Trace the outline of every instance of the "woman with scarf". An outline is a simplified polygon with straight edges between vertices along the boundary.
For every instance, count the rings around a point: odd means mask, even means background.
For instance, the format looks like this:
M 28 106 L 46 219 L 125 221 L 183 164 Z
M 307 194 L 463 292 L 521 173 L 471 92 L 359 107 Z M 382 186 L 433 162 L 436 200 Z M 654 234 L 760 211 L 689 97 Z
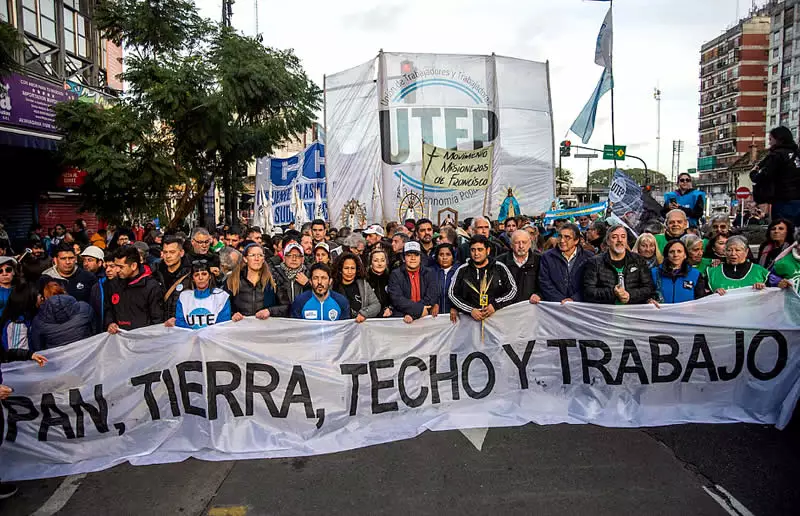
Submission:
M 197 260 L 192 263 L 192 288 L 181 292 L 176 307 L 176 317 L 165 322 L 165 326 L 174 326 L 191 329 L 199 329 L 231 320 L 231 304 L 229 294 L 221 289 L 215 287 L 215 277 L 210 271 L 210 264 L 205 260 Z
M 391 317 L 393 313 L 391 305 L 391 301 L 388 292 L 388 286 L 390 274 L 389 265 L 389 257 L 386 250 L 382 248 L 376 248 L 369 255 L 370 265 L 367 274 L 367 280 L 379 301 L 381 307 L 380 311 L 381 317 Z
M 700 236 L 692 234 L 686 234 L 681 239 L 686 248 L 687 254 L 687 263 L 699 271 L 701 275 L 705 275 L 706 271 L 712 262 L 711 258 L 704 257 L 704 244 L 703 240 Z
M 749 249 L 746 238 L 737 235 L 729 238 L 725 244 L 726 262 L 708 269 L 707 273 L 709 290 L 723 296 L 727 290 L 739 288 L 751 287 L 757 290 L 765 288 L 769 272 L 759 265 L 750 261 L 747 257 Z
M 758 257 L 758 264 L 769 270 L 773 265 L 778 255 L 782 253 L 794 243 L 794 227 L 790 220 L 783 219 L 776 219 L 767 227 L 767 240 L 759 246 Z
M 670 240 L 664 248 L 664 262 L 660 265 L 650 270 L 656 287 L 657 302 L 670 304 L 696 300 L 704 296 L 706 291 L 706 284 L 699 271 L 689 264 L 687 248 L 681 240 Z
M 267 266 L 265 249 L 257 243 L 251 243 L 244 247 L 242 254 L 242 260 L 232 272 L 226 283 L 226 289 L 231 297 L 232 321 L 237 322 L 248 316 L 254 316 L 258 319 L 264 320 L 272 315 L 270 309 L 276 305 L 276 285 L 269 266 Z
M 311 287 L 304 261 L 304 251 L 301 245 L 295 242 L 291 242 L 283 249 L 283 261 L 273 268 L 273 273 L 277 302 L 270 310 L 272 316 L 279 317 L 290 317 L 290 307 L 296 296 Z
M 333 275 L 334 282 L 332 290 L 341 294 L 348 299 L 350 310 L 350 318 L 359 323 L 363 322 L 367 319 L 378 316 L 381 312 L 381 305 L 372 288 L 366 280 L 362 262 L 359 257 L 352 253 L 346 252 L 337 259 Z

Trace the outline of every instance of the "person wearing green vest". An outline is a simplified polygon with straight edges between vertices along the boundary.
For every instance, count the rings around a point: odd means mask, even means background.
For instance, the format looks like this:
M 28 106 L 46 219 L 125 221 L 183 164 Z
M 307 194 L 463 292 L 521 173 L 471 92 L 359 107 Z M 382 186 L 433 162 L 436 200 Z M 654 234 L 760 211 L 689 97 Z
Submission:
M 748 260 L 748 247 L 747 240 L 742 236 L 737 235 L 729 238 L 725 244 L 726 262 L 722 264 L 707 270 L 709 291 L 724 295 L 727 290 L 748 287 L 760 290 L 765 288 L 769 273 L 766 269 Z
M 772 269 L 771 278 L 776 276 L 780 278 L 777 284 L 771 283 L 770 284 L 786 289 L 790 288 L 800 294 L 800 246 L 796 243 L 782 256 L 777 259 Z M 800 229 L 795 233 L 800 237 Z
M 687 262 L 696 269 L 704 276 L 713 259 L 704 257 L 704 245 L 703 241 L 699 236 L 691 234 L 686 234 L 681 239 L 687 249 Z
M 656 235 L 655 236 L 659 252 L 663 256 L 664 249 L 668 241 L 682 238 L 686 234 L 689 224 L 686 213 L 679 209 L 673 209 L 667 213 L 665 223 L 665 233 Z

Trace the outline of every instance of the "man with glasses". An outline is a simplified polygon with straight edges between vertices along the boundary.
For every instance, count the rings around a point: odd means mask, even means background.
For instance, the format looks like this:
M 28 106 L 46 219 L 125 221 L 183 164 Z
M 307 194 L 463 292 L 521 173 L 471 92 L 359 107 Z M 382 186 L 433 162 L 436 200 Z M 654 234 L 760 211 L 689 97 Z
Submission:
M 294 240 L 285 247 L 283 253 L 284 261 L 272 269 L 276 287 L 276 295 L 278 304 L 270 309 L 271 315 L 277 317 L 289 317 L 291 305 L 297 296 L 311 287 L 310 282 L 304 262 L 304 252 L 302 246 Z
M 469 227 L 471 236 L 481 235 L 487 239 L 487 245 L 491 255 L 494 258 L 500 255 L 501 246 L 492 241 L 490 230 L 490 221 L 484 217 L 481 216 L 473 218 Z M 468 241 L 459 247 L 458 252 L 459 256 L 467 258 L 471 257 L 470 250 L 470 241 Z
M 209 269 L 214 276 L 219 278 L 221 275 L 219 255 L 211 252 L 210 248 L 213 243 L 213 239 L 209 231 L 204 228 L 200 227 L 192 230 L 191 241 L 192 250 L 189 261 L 204 260 L 209 264 Z
M 9 256 L 0 256 L 0 315 L 1 317 L 15 284 L 16 270 L 17 263 L 15 259 Z
M 664 193 L 664 205 L 661 211 L 662 216 L 673 210 L 679 209 L 685 213 L 688 219 L 689 224 L 693 227 L 697 227 L 699 223 L 699 219 L 703 216 L 706 202 L 706 195 L 703 191 L 693 189 L 691 176 L 685 172 L 678 175 L 678 187 L 676 191 Z
M 48 281 L 55 280 L 62 284 L 67 293 L 79 301 L 90 302 L 92 287 L 97 281 L 97 277 L 92 273 L 78 267 L 77 262 L 77 258 L 73 245 L 65 242 L 63 242 L 56 247 L 53 260 L 54 266 L 44 271 L 39 281 L 39 287 L 42 288 Z
M 558 247 L 548 250 L 543 254 L 540 262 L 539 279 L 541 291 L 541 297 L 543 301 L 564 303 L 574 301 L 578 302 L 583 301 L 582 288 L 582 281 L 584 268 L 593 255 L 579 245 L 580 241 L 580 231 L 577 225 L 571 224 L 565 224 L 559 231 Z

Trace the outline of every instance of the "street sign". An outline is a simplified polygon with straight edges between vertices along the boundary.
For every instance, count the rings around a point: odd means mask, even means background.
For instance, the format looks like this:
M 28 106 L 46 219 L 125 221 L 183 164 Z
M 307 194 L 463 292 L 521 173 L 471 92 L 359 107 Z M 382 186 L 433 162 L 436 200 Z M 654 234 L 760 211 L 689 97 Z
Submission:
M 687 168 L 687 173 L 692 174 L 696 174 L 697 172 L 697 168 L 689 168 L 688 170 Z
M 626 146 L 622 146 L 604 145 L 603 156 L 603 160 L 624 160 L 626 155 Z
M 751 192 L 749 188 L 743 186 L 736 189 L 736 198 L 742 200 L 746 199 L 751 196 Z
M 576 154 L 573 156 L 574 158 L 585 159 L 595 159 L 599 156 L 598 155 L 593 153 L 588 153 L 590 154 Z
M 712 170 L 716 168 L 717 160 L 717 156 L 709 156 L 703 157 L 698 159 L 698 164 L 697 168 L 699 171 Z

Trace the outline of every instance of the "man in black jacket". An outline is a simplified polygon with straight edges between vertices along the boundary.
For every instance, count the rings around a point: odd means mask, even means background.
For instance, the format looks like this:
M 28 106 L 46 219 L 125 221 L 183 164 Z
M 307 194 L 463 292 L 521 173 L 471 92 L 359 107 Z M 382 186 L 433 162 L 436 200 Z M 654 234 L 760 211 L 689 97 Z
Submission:
M 405 244 L 403 252 L 404 266 L 396 268 L 390 275 L 388 286 L 388 291 L 394 310 L 394 315 L 403 316 L 405 323 L 410 323 L 414 320 L 429 315 L 436 317 L 439 311 L 438 300 L 439 288 L 436 274 L 432 270 L 422 266 L 422 249 L 419 242 L 410 241 Z
M 487 319 L 497 310 L 510 303 L 517 295 L 517 287 L 513 277 L 506 265 L 490 257 L 490 243 L 487 237 L 480 235 L 475 235 L 469 240 L 470 260 L 459 268 L 453 278 L 448 294 L 453 304 L 458 310 L 471 315 L 474 320 L 481 321 Z
M 157 264 L 154 276 L 160 283 L 164 294 L 165 311 L 164 316 L 166 320 L 175 317 L 177 302 L 182 291 L 192 287 L 191 263 L 186 259 L 182 239 L 175 236 L 166 236 L 163 240 L 161 254 L 161 261 Z
M 517 294 L 508 304 L 512 304 L 523 301 L 528 301 L 535 304 L 540 302 L 539 272 L 541 255 L 532 249 L 530 233 L 524 230 L 516 230 L 510 235 L 511 251 L 499 257 L 498 262 L 506 265 L 515 281 L 517 288 Z
M 627 231 L 623 225 L 615 225 L 610 228 L 606 236 L 606 243 L 608 250 L 599 255 L 594 257 L 587 263 L 584 273 L 584 283 L 583 296 L 585 301 L 593 303 L 606 304 L 644 304 L 655 298 L 655 289 L 649 268 L 645 260 L 637 255 L 627 251 Z
M 132 246 L 122 246 L 115 255 L 114 262 L 119 269 L 117 278 L 108 282 L 105 303 L 104 323 L 108 333 L 117 334 L 121 329 L 131 330 L 164 322 L 163 293 L 161 286 L 148 272 L 144 272 L 140 260 L 139 250 Z

